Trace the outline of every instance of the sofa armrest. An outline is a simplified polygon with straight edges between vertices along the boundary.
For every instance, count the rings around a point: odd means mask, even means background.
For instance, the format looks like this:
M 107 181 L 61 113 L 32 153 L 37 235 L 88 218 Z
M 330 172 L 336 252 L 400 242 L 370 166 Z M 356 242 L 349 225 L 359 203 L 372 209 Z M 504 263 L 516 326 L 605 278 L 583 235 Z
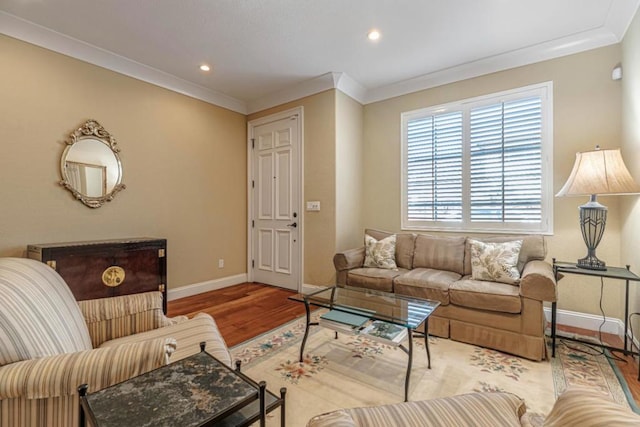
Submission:
M 155 291 L 107 298 L 79 301 L 79 305 L 85 319 L 94 349 L 106 341 L 171 325 L 177 322 L 166 317 L 162 310 L 163 297 L 160 292 Z
M 150 340 L 108 348 L 95 349 L 34 359 L 13 363 L 0 367 L 0 400 L 15 398 L 40 399 L 74 395 L 81 384 L 89 384 L 89 392 L 94 392 L 157 368 L 166 365 L 170 356 L 175 350 L 178 343 L 172 338 Z
M 364 263 L 365 255 L 365 250 L 364 246 L 359 248 L 351 249 L 336 253 L 333 258 L 333 261 L 336 272 L 337 285 L 346 285 L 347 272 L 351 269 L 362 267 Z
M 520 283 L 520 295 L 534 300 L 554 302 L 557 300 L 557 283 L 554 275 L 552 266 L 547 262 L 538 260 L 528 262 L 524 267 Z

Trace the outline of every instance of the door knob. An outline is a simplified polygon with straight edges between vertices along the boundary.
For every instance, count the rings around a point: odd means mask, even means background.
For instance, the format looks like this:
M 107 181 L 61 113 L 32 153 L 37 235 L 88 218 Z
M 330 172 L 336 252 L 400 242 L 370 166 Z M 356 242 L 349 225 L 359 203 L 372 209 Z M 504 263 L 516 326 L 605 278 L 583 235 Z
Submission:
M 297 222 L 294 222 L 290 224 L 287 224 L 288 227 L 296 228 L 297 226 Z

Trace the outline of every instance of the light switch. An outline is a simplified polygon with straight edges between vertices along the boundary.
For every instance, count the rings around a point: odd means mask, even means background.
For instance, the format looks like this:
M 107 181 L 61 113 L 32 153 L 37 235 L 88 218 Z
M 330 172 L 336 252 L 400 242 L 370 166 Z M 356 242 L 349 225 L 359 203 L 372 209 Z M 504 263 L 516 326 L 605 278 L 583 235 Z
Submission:
M 320 201 L 307 201 L 306 204 L 306 210 L 309 211 L 320 211 Z

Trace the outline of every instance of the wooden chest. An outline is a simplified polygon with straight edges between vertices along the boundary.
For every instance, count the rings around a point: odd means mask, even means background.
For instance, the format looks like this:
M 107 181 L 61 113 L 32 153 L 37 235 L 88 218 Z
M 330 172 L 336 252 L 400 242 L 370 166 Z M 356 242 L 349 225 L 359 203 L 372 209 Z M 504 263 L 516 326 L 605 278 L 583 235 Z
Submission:
M 126 239 L 28 245 L 28 257 L 46 263 L 62 276 L 78 301 L 160 290 L 163 294 L 163 309 L 166 314 L 167 297 L 166 239 L 145 238 Z

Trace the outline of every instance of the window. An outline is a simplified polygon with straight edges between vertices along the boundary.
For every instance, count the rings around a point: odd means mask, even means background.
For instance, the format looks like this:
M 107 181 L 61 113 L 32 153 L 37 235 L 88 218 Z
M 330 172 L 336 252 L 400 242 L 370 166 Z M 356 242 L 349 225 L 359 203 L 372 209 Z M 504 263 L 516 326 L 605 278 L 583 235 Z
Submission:
M 466 231 L 551 233 L 552 229 L 552 99 L 552 82 L 401 114 L 402 115 L 402 190 L 403 197 L 402 228 Z

